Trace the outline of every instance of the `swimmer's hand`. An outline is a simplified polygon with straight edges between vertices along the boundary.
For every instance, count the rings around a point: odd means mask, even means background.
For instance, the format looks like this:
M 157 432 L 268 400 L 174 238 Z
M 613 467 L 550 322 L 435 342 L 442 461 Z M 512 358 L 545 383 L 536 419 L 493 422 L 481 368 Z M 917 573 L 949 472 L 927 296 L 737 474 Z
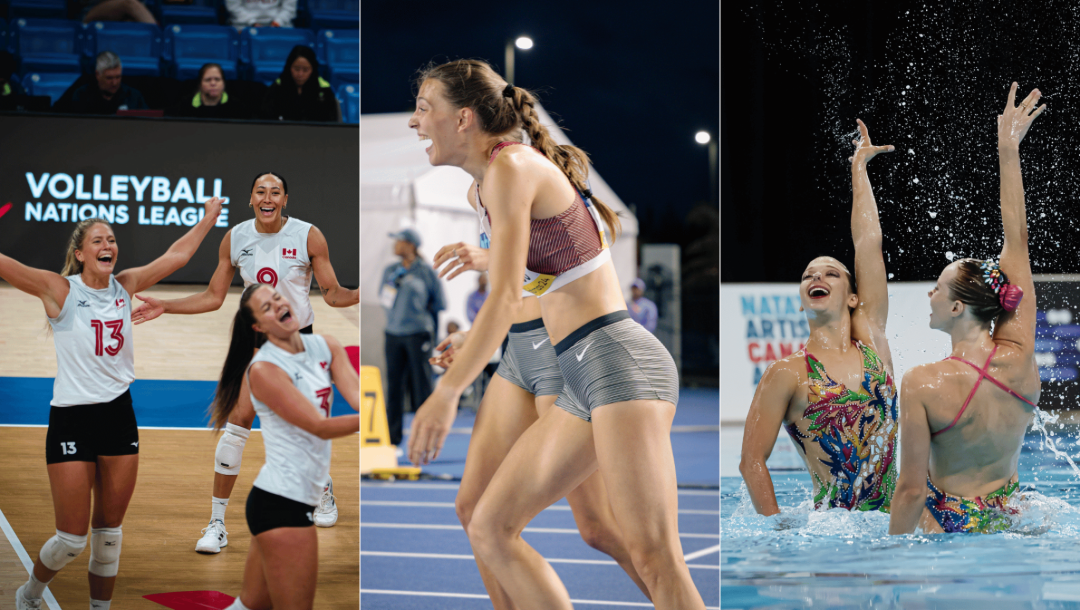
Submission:
M 435 349 L 440 354 L 429 359 L 429 363 L 447 370 L 453 361 L 454 353 L 462 347 L 467 336 L 467 331 L 459 331 L 451 334 L 440 343 Z
M 417 411 L 413 419 L 410 431 L 407 453 L 409 460 L 415 465 L 427 465 L 433 460 L 437 459 L 456 416 L 459 396 L 439 385 Z
M 860 134 L 860 138 L 852 141 L 856 148 L 852 157 L 848 159 L 854 166 L 863 165 L 879 153 L 888 152 L 893 152 L 895 148 L 891 145 L 881 146 L 872 146 L 867 128 L 861 119 L 857 119 Z
M 1036 107 L 1041 96 L 1041 92 L 1037 89 L 1032 90 L 1019 106 L 1014 106 L 1018 85 L 1015 81 L 1011 86 L 1006 106 L 1002 114 L 997 117 L 998 124 L 999 148 L 1016 148 L 1026 135 L 1032 123 L 1046 108 L 1045 104 Z
M 475 245 L 458 242 L 458 243 L 446 245 L 437 252 L 433 260 L 433 267 L 437 269 L 449 260 L 451 262 L 439 272 L 438 277 L 442 278 L 449 272 L 450 276 L 445 279 L 450 280 L 467 270 L 488 271 L 488 251 Z
M 808 521 L 808 517 L 805 513 L 801 515 L 781 512 L 765 518 L 771 523 L 773 529 L 779 531 L 796 529 L 800 529 L 806 525 Z
M 164 307 L 161 300 L 151 297 L 145 297 L 136 293 L 135 297 L 143 302 L 143 304 L 134 309 L 131 314 L 132 323 L 136 325 L 153 320 L 164 313 Z

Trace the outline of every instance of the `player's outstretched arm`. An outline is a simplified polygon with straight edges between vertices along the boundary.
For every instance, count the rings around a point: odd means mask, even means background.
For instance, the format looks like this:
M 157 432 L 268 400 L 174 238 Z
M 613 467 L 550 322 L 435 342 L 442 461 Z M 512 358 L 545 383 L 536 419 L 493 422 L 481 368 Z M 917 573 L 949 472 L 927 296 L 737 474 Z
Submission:
M 317 227 L 312 226 L 308 234 L 308 254 L 311 261 L 313 273 L 322 293 L 324 301 L 331 307 L 348 307 L 359 303 L 359 288 L 350 290 L 340 286 L 329 258 L 328 247 L 325 237 Z
M 182 237 L 169 247 L 163 255 L 150 263 L 141 267 L 131 268 L 117 274 L 116 278 L 129 294 L 135 294 L 151 287 L 186 265 L 210 230 L 215 224 L 222 209 L 222 200 L 215 197 L 205 203 L 205 213 L 202 219 Z
M 63 277 L 57 273 L 45 270 L 29 267 L 7 256 L 0 254 L 0 278 L 6 281 L 16 288 L 42 300 L 48 316 L 54 318 L 59 315 L 70 288 L 69 282 Z
M 206 290 L 202 292 L 179 299 L 163 300 L 136 294 L 135 297 L 144 302 L 131 312 L 134 325 L 153 320 L 164 313 L 179 314 L 195 314 L 216 311 L 223 303 L 236 271 L 230 258 L 231 242 L 231 231 L 225 235 L 219 247 L 219 257 L 218 264 Z

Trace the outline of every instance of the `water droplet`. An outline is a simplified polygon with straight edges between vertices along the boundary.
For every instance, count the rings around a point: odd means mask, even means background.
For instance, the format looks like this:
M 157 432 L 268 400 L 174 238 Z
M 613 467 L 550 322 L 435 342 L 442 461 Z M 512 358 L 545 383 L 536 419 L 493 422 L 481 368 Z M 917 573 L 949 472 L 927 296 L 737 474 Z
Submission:
M 954 253 L 950 251 L 948 251 L 944 254 L 949 261 L 953 261 L 955 257 Z

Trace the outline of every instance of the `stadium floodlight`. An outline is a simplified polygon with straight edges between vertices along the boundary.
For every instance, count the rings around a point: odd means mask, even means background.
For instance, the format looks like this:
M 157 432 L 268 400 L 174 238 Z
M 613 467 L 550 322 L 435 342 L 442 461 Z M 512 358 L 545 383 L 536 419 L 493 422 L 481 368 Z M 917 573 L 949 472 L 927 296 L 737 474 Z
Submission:
M 515 47 L 525 50 L 531 49 L 534 44 L 533 40 L 527 36 L 520 36 L 515 39 L 513 38 L 507 39 L 505 49 L 505 72 L 504 77 L 508 83 L 514 83 L 515 70 L 514 72 Z
M 526 50 L 533 48 L 533 43 L 532 39 L 526 36 L 521 36 L 516 39 L 515 44 L 519 49 Z
M 695 140 L 700 144 L 707 144 L 711 141 L 711 136 L 709 132 L 705 131 L 700 131 L 695 134 Z

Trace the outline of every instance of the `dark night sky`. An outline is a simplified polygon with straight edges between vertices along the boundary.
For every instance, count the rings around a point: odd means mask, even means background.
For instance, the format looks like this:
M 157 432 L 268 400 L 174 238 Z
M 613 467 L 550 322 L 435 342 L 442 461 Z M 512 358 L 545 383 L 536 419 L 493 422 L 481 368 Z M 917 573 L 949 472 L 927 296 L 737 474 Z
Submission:
M 663 240 L 678 230 L 691 208 L 710 199 L 707 149 L 692 139 L 699 129 L 718 133 L 719 65 L 719 2 L 678 2 L 678 10 L 667 10 L 653 2 L 496 2 L 477 4 L 364 0 L 361 4 L 361 113 L 382 113 L 413 110 L 412 77 L 424 64 L 462 58 L 484 59 L 502 72 L 505 39 L 525 33 L 536 43 L 530 51 L 517 51 L 515 84 L 538 92 L 543 106 L 567 129 L 569 138 L 591 155 L 595 167 L 627 205 L 636 204 L 643 241 Z
M 1074 2 L 932 2 L 899 0 L 894 2 L 752 2 L 724 11 L 723 77 L 731 103 L 721 108 L 721 196 L 722 252 L 727 255 L 722 281 L 795 281 L 807 262 L 818 254 L 832 254 L 851 264 L 849 154 L 857 116 L 868 124 L 873 144 L 894 144 L 898 152 L 874 158 L 869 167 L 883 225 L 886 262 L 894 280 L 932 280 L 948 262 L 947 254 L 985 258 L 999 254 L 1001 236 L 995 118 L 1003 108 L 1011 81 L 1020 82 L 1018 100 L 1038 86 L 1049 109 L 1036 121 L 1021 146 L 1034 273 L 1080 273 L 1080 205 L 1080 5 Z

